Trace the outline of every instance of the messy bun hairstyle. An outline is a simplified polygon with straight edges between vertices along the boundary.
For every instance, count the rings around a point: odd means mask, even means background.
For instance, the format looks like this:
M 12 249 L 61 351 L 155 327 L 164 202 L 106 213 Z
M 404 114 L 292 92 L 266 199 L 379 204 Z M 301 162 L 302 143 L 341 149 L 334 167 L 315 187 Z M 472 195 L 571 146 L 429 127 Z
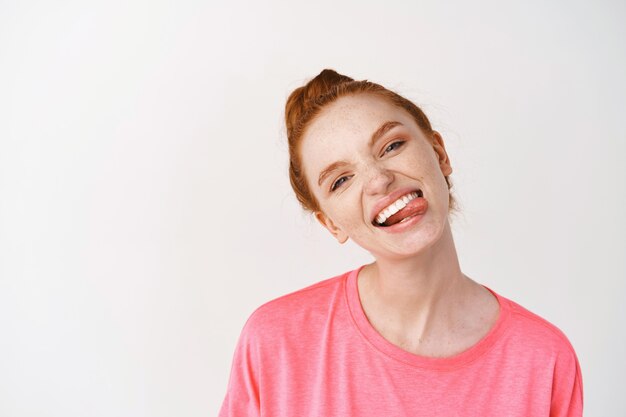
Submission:
M 303 86 L 296 88 L 288 97 L 285 108 L 285 120 L 288 140 L 290 161 L 289 170 L 290 182 L 297 198 L 304 210 L 314 212 L 320 210 L 319 204 L 307 184 L 302 168 L 302 164 L 299 147 L 304 131 L 324 106 L 345 95 L 363 93 L 371 93 L 376 94 L 408 112 L 431 142 L 433 130 L 427 117 L 420 108 L 410 101 L 378 84 L 366 80 L 356 81 L 331 69 L 325 69 Z M 456 201 L 450 192 L 449 195 L 449 212 L 457 210 Z M 453 187 L 451 181 L 447 175 L 445 179 L 449 190 Z

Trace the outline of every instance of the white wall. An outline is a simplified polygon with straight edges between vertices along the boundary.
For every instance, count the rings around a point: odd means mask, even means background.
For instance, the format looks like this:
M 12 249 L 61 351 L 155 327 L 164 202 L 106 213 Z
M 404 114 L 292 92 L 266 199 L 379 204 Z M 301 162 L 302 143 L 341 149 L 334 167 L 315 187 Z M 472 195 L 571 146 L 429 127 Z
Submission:
M 452 177 L 463 214 L 452 223 L 464 272 L 551 321 L 567 334 L 578 354 L 583 372 L 586 416 L 626 416 L 621 387 L 626 369 L 625 307 L 625 170 L 626 50 L 625 3 L 616 1 L 490 2 L 331 1 L 296 3 L 284 1 L 235 3 L 225 6 L 181 0 L 168 2 L 0 1 L 0 416 L 215 416 L 225 393 L 234 346 L 247 316 L 263 302 L 368 262 L 371 256 L 354 245 L 339 246 L 328 233 L 300 210 L 289 186 L 282 110 L 288 93 L 327 66 L 358 79 L 366 78 L 396 90 L 421 104 L 443 136 L 455 171 Z

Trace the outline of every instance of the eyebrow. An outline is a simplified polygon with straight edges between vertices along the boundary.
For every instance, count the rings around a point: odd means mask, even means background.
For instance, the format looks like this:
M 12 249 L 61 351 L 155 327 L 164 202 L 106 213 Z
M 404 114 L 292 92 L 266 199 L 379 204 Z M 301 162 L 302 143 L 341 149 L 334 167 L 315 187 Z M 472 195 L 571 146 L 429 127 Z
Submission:
M 395 121 L 387 121 L 380 126 L 372 135 L 369 142 L 369 146 L 372 147 L 374 143 L 387 133 L 388 131 L 397 126 L 402 125 L 402 123 Z M 318 181 L 318 185 L 320 186 L 327 176 L 331 174 L 335 170 L 341 166 L 348 164 L 344 161 L 338 161 L 331 164 L 321 171 Z

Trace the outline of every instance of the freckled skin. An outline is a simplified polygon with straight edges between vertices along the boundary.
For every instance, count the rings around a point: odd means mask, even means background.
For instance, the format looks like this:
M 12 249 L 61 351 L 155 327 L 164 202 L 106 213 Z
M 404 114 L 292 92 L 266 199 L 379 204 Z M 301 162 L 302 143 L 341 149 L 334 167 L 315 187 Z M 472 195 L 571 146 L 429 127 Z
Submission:
M 431 138 L 422 132 L 408 112 L 375 95 L 369 94 L 358 94 L 343 97 L 325 107 L 309 126 L 303 137 L 300 150 L 303 160 L 303 168 L 310 188 L 320 204 L 321 212 L 316 213 L 317 220 L 331 232 L 339 242 L 343 243 L 349 238 L 375 256 L 396 258 L 413 255 L 438 240 L 448 221 L 448 187 L 444 177 L 453 172 L 441 137 L 436 131 Z M 406 232 L 394 235 L 386 233 L 371 224 L 371 210 L 375 203 L 390 192 L 406 186 L 422 188 L 429 209 L 419 223 Z M 329 164 L 339 160 L 349 161 L 350 165 L 335 172 L 326 179 L 321 188 L 317 183 L 319 173 Z M 390 130 L 370 148 L 369 141 L 372 133 L 386 121 L 400 121 L 403 125 Z M 344 175 L 348 176 L 334 192 L 330 192 L 331 184 Z M 385 149 L 397 140 L 406 141 L 403 145 L 384 154 Z

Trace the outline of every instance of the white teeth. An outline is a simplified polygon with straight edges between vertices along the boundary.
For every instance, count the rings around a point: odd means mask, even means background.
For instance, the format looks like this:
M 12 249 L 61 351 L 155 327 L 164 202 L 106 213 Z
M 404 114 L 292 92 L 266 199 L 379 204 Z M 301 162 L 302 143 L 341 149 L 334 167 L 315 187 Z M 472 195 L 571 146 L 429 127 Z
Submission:
M 391 216 L 399 211 L 403 208 L 412 200 L 418 196 L 417 192 L 412 192 L 408 194 L 401 197 L 397 200 L 381 211 L 376 218 L 376 223 L 380 224 L 384 223 Z
M 397 201 L 393 203 L 387 209 L 390 215 L 392 215 L 396 213 L 402 208 L 403 208 L 405 203 L 404 203 L 401 201 Z

